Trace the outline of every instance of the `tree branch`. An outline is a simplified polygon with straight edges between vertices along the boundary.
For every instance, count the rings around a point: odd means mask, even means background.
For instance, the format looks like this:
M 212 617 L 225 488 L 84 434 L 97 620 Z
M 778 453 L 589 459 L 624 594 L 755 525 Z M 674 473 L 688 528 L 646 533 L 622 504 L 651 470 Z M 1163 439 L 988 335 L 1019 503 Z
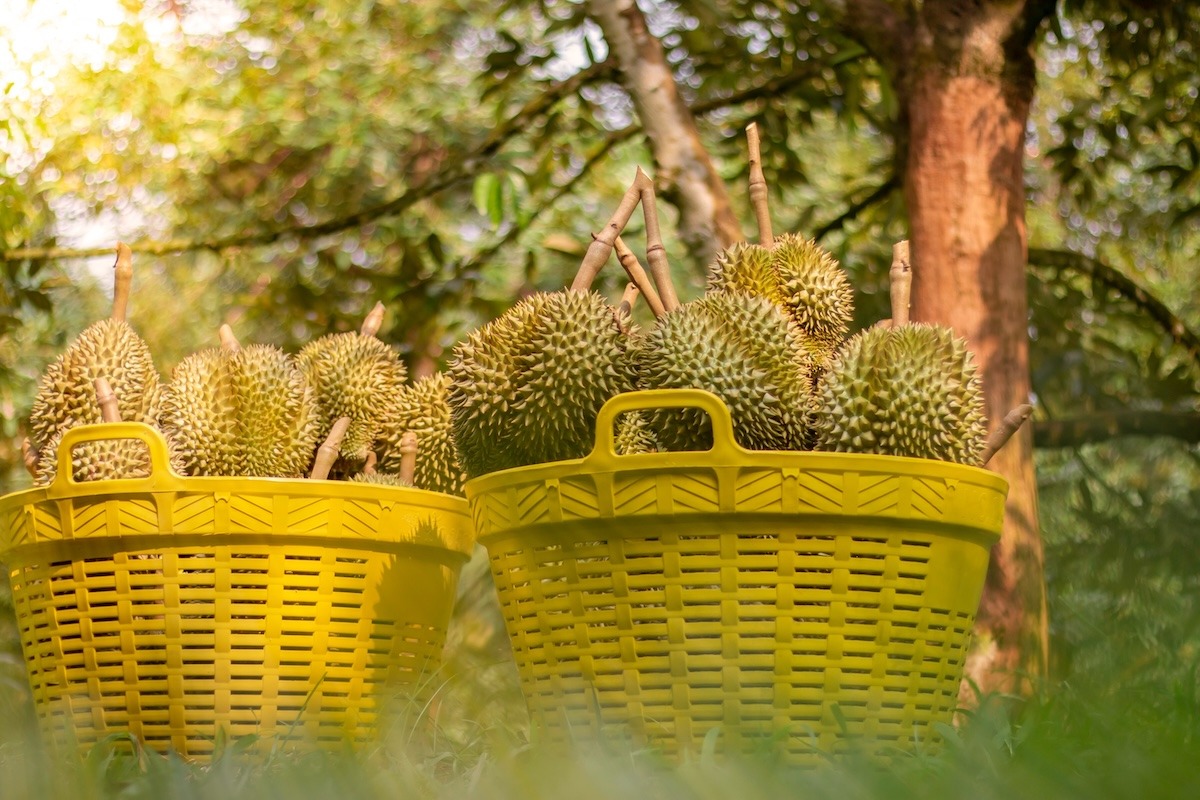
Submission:
M 1045 449 L 1070 447 L 1099 442 L 1125 436 L 1163 436 L 1175 438 L 1183 442 L 1193 444 L 1200 443 L 1200 412 L 1144 411 L 1122 411 L 1097 414 L 1084 417 L 1055 420 L 1036 420 L 1033 424 L 1034 447 Z
M 633 102 L 656 164 L 655 179 L 661 193 L 674 195 L 679 212 L 678 235 L 693 258 L 707 265 L 718 251 L 744 238 L 726 187 L 711 158 L 701 141 L 693 113 L 680 95 L 673 72 L 666 59 L 661 42 L 649 32 L 645 17 L 634 0 L 587 0 L 587 12 L 600 28 L 611 53 L 618 62 L 623 86 Z
M 1086 276 L 1111 289 L 1132 302 L 1144 311 L 1165 331 L 1170 335 L 1173 341 L 1184 349 L 1196 366 L 1200 369 L 1200 336 L 1192 330 L 1161 301 L 1133 280 L 1118 270 L 1096 259 L 1074 252 L 1030 247 L 1028 259 L 1030 263 L 1049 268 L 1070 270 Z
M 317 224 L 285 227 L 212 239 L 176 239 L 158 242 L 148 241 L 129 245 L 132 252 L 159 255 L 205 250 L 218 251 L 267 245 L 286 238 L 311 239 L 357 227 L 378 219 L 399 214 L 419 202 L 471 178 L 481 165 L 514 136 L 526 130 L 542 115 L 562 99 L 575 93 L 585 84 L 613 73 L 613 62 L 605 61 L 593 65 L 548 87 L 543 93 L 530 100 L 517 112 L 503 121 L 480 143 L 446 166 L 437 180 L 412 187 L 389 201 Z M 32 261 L 103 256 L 111 253 L 112 247 L 97 248 L 30 247 L 0 251 L 0 262 Z
M 857 218 L 864 211 L 889 196 L 898 186 L 897 178 L 893 175 L 869 194 L 851 205 L 837 217 L 822 225 L 815 230 L 812 236 L 813 240 L 818 242 L 831 232 L 842 228 L 850 221 Z
M 1057 0 L 1027 0 L 1005 44 L 1010 49 L 1027 49 L 1032 43 L 1042 22 L 1056 13 Z
M 894 78 L 902 73 L 908 45 L 912 37 L 909 23 L 888 0 L 832 0 L 829 4 L 835 13 L 837 26 L 851 38 L 861 43 L 883 67 Z

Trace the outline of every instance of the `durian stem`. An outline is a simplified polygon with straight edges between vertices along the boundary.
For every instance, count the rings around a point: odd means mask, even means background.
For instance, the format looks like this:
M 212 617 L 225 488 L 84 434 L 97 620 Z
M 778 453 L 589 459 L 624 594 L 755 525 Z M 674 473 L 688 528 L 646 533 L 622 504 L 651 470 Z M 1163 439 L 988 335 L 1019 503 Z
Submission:
M 616 250 L 620 264 L 634 283 L 650 307 L 656 318 L 665 317 L 666 311 L 660 298 L 644 268 L 638 260 L 635 253 L 626 245 L 619 235 L 615 241 Z
M 413 431 L 407 431 L 401 437 L 399 445 L 399 451 L 401 455 L 398 473 L 399 478 L 412 485 L 415 473 L 416 461 L 418 450 L 418 437 Z
M 632 314 L 632 310 L 637 298 L 641 291 L 635 282 L 629 282 L 626 287 L 618 305 L 618 319 L 628 319 Z
M 376 472 L 378 457 L 374 450 L 368 450 L 362 471 L 363 473 L 368 475 L 373 474 Z
M 646 228 L 647 256 L 650 272 L 653 277 L 665 310 L 668 314 L 680 306 L 676 292 L 670 277 L 670 269 L 662 239 L 657 212 L 656 199 L 653 184 L 647 177 L 643 188 L 641 199 Z
M 624 229 L 641 199 L 644 186 L 649 183 L 649 179 L 639 167 L 633 182 L 627 190 L 618 207 L 605 227 L 598 233 L 594 234 L 570 289 L 577 291 L 587 291 L 611 254 L 617 237 Z
M 29 438 L 25 437 L 22 442 L 21 447 L 22 459 L 25 467 L 31 476 L 36 477 L 37 473 L 37 466 L 39 458 L 39 454 L 33 447 Z
M 111 319 L 124 322 L 127 318 L 127 309 L 130 296 L 133 272 L 132 263 L 132 254 L 130 249 L 124 242 L 117 242 L 117 258 L 115 264 L 113 307 Z
M 882 319 L 870 326 L 871 330 L 879 328 L 891 328 L 893 324 L 893 320 L 889 316 L 889 318 Z
M 318 448 L 309 477 L 311 479 L 327 479 L 330 471 L 338 456 L 340 449 L 340 445 L 346 434 L 351 423 L 351 417 L 340 417 L 334 422 L 326 439 Z
M 1032 415 L 1033 407 L 1028 404 L 1021 404 L 1008 413 L 989 438 L 983 451 L 980 456 L 980 463 L 985 467 L 991 459 L 1008 441 Z
M 377 302 L 371 311 L 365 318 L 360 329 L 361 335 L 374 337 L 381 328 L 385 312 L 385 307 L 381 302 Z
M 761 153 L 760 140 L 757 123 L 751 123 L 746 129 L 749 157 L 749 196 L 755 212 L 761 246 L 771 250 L 774 243 L 769 209 L 768 190 L 761 162 Z
M 118 422 L 122 421 L 116 396 L 107 380 L 101 376 L 93 381 L 96 394 L 96 399 L 101 411 L 101 418 L 104 423 Z
M 237 353 L 240 349 L 240 343 L 236 337 L 230 325 L 226 324 L 222 324 L 219 329 L 219 336 L 222 348 L 231 353 Z
M 893 259 L 890 271 L 890 293 L 892 316 L 892 327 L 900 327 L 909 323 L 912 270 L 910 256 L 909 243 L 906 239 L 893 245 Z

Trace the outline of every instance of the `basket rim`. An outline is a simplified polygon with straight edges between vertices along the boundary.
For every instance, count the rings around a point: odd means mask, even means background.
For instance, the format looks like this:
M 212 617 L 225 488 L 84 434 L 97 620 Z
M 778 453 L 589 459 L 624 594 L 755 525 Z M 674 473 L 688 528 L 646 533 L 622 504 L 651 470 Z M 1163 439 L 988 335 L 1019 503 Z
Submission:
M 190 477 L 172 476 L 178 484 L 171 488 L 127 487 L 138 481 L 118 480 L 97 481 L 87 485 L 91 491 L 74 493 L 70 498 L 55 498 L 46 486 L 34 487 L 0 496 L 0 517 L 24 513 L 24 509 L 55 507 L 60 502 L 83 503 L 116 503 L 156 496 L 192 497 L 230 495 L 265 497 L 308 498 L 315 500 L 359 501 L 390 506 L 405 506 L 418 513 L 425 512 L 458 518 L 462 524 L 454 526 L 439 526 L 435 536 L 381 536 L 373 541 L 439 548 L 465 556 L 471 556 L 476 539 L 470 524 L 468 503 L 465 498 L 416 488 L 342 481 L 272 478 Z M 368 541 L 361 536 L 351 533 L 337 534 L 325 531 L 318 535 L 297 534 L 300 538 L 343 542 Z M 154 536 L 192 537 L 193 534 L 149 532 L 122 532 L 122 538 Z M 75 541 L 71 537 L 50 535 L 39 532 L 38 543 Z M 8 544 L 0 534 L 0 559 L 25 544 Z M 232 532 L 221 536 L 237 537 L 241 536 L 262 537 L 262 533 L 244 533 Z M 215 533 L 198 534 L 210 540 Z M 93 542 L 103 536 L 88 536 Z
M 796 470 L 800 473 L 836 471 L 930 477 L 968 483 L 1006 494 L 1010 484 L 1004 477 L 985 468 L 949 462 L 900 456 L 812 451 L 749 451 L 735 458 L 723 457 L 711 451 L 677 451 L 620 456 L 616 464 L 592 464 L 588 457 L 531 465 L 493 472 L 470 479 L 463 485 L 468 502 L 490 492 L 501 491 L 515 485 L 561 479 L 569 476 L 667 473 L 680 469 L 765 469 Z

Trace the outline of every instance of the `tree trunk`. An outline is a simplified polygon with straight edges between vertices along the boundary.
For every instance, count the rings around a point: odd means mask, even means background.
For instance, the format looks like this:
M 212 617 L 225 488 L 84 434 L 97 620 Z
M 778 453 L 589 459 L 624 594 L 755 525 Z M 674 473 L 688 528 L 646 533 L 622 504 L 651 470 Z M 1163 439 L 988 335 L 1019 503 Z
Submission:
M 1033 87 L 1008 60 L 994 70 L 983 69 L 987 59 L 969 51 L 973 36 L 962 35 L 952 61 L 943 51 L 909 65 L 905 107 L 908 119 L 908 143 L 905 184 L 914 272 L 912 292 L 913 319 L 948 324 L 967 339 L 979 365 L 984 387 L 986 412 L 993 425 L 1030 397 L 1025 269 L 1027 250 L 1023 172 L 1024 134 Z M 1025 427 L 989 465 L 1010 483 L 1002 538 L 994 550 L 976 628 L 976 646 L 967 663 L 967 677 L 983 690 L 1029 694 L 1032 680 L 1046 673 L 1048 627 L 1030 425 Z
M 706 267 L 719 250 L 745 238 L 733 212 L 727 190 L 700 138 L 694 118 L 680 95 L 660 42 L 648 30 L 644 16 L 633 0 L 588 0 L 588 15 L 600 26 L 610 51 L 610 58 L 615 57 L 624 87 L 630 96 L 648 140 L 656 165 L 654 177 L 657 189 L 679 208 L 678 234 L 694 261 Z

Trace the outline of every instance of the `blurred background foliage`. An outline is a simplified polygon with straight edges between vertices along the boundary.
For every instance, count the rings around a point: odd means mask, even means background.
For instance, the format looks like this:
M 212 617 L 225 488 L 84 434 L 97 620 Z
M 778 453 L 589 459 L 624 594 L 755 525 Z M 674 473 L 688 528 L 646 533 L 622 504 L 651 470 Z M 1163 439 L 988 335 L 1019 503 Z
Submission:
M 39 373 L 84 326 L 108 311 L 112 249 L 118 239 L 136 246 L 132 322 L 152 345 L 164 376 L 187 353 L 215 343 L 219 324 L 229 322 L 243 341 L 268 341 L 292 350 L 321 333 L 354 328 L 378 299 L 389 309 L 381 336 L 396 345 L 418 375 L 444 366 L 455 342 L 526 292 L 568 284 L 591 232 L 607 219 L 637 166 L 651 161 L 629 100 L 617 84 L 601 35 L 580 4 L 563 0 L 398 2 L 392 1 L 116 0 L 87 4 L 7 0 L 3 15 L 13 35 L 0 38 L 0 484 L 3 493 L 27 486 L 17 447 Z M 1032 361 L 1055 682 L 1088 683 L 1102 693 L 1125 694 L 1197 686 L 1200 638 L 1200 292 L 1200 151 L 1197 146 L 1200 15 L 1194 5 L 1063 0 L 1038 49 L 1038 88 L 1027 145 Z M 643 5 L 749 228 L 743 126 L 756 119 L 762 128 L 776 228 L 814 235 L 842 261 L 857 288 L 859 326 L 886 315 L 887 265 L 906 224 L 891 138 L 897 109 L 891 88 L 867 53 L 823 21 L 819 1 L 678 0 Z M 475 564 L 451 643 L 469 670 L 494 673 L 499 694 L 512 689 L 485 571 Z M 685 300 L 702 291 L 704 269 L 671 239 L 670 196 L 664 206 L 668 251 Z M 0 680 L 14 687 L 3 703 L 23 704 L 12 619 L 4 619 Z M 1052 424 L 1091 415 L 1099 421 L 1080 436 Z M 613 263 L 598 288 L 614 297 L 625 280 Z M 636 219 L 625 238 L 644 251 Z M 58 258 L 55 247 L 92 255 Z

